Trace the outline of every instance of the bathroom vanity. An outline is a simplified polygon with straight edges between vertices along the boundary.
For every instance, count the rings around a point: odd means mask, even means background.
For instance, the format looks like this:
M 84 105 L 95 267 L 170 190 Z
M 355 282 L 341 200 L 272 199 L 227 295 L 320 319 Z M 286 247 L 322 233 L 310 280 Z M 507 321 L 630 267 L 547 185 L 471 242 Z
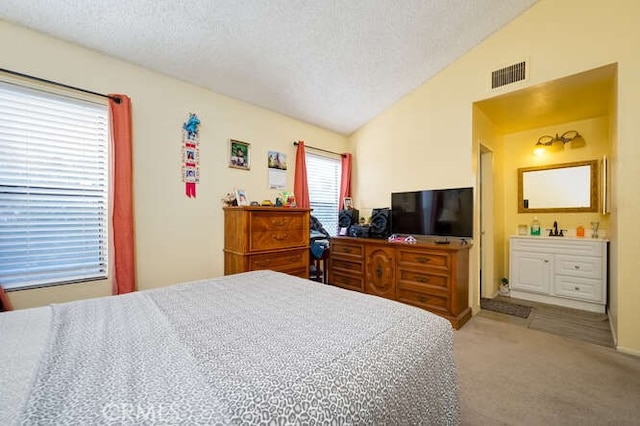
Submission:
M 530 236 L 511 236 L 510 241 L 510 285 L 512 297 L 601 313 L 606 312 L 607 294 L 607 240 L 585 238 Z

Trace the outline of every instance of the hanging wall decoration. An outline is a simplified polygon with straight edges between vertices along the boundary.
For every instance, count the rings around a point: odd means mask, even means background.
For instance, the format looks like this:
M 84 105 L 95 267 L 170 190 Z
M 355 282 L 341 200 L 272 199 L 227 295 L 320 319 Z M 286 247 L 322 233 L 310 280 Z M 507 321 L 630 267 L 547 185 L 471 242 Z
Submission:
M 182 164 L 182 179 L 185 184 L 185 190 L 187 197 L 196 197 L 196 184 L 199 183 L 199 129 L 200 121 L 196 114 L 189 113 L 189 117 L 187 122 L 183 123 Z
M 282 189 L 286 187 L 286 175 L 287 171 L 286 154 L 274 151 L 268 151 L 268 181 L 270 189 Z

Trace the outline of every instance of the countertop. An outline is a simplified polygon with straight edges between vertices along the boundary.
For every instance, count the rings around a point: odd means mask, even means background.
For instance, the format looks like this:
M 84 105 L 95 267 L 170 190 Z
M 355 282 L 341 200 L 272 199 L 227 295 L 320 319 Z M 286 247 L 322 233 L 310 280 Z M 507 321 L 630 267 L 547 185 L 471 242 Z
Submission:
M 557 240 L 573 240 L 596 241 L 603 241 L 607 242 L 610 240 L 606 237 L 600 238 L 592 238 L 587 236 L 583 237 L 578 237 L 574 235 L 572 236 L 554 236 L 542 235 L 538 236 L 526 235 L 511 235 L 510 238 L 534 239 Z

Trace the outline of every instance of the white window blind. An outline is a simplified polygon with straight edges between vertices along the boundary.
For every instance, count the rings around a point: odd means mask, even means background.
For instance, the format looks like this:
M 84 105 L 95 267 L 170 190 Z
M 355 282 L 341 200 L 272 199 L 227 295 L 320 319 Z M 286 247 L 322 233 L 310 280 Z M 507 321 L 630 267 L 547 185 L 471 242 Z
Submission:
M 312 213 L 322 224 L 327 231 L 333 236 L 337 235 L 339 207 L 339 196 L 341 173 L 341 163 L 340 159 L 333 158 L 310 153 L 306 153 L 307 176 L 309 189 L 310 207 L 313 209 Z
M 0 82 L 0 282 L 7 289 L 32 287 L 87 280 L 106 278 L 108 242 L 107 229 L 108 207 L 108 106 Z

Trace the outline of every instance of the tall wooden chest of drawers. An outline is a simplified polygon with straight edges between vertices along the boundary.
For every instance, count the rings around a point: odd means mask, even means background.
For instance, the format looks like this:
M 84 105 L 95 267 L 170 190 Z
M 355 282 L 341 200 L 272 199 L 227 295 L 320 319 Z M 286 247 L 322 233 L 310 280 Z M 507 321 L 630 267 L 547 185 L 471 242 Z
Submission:
M 364 238 L 337 237 L 331 239 L 329 274 L 329 283 L 343 288 L 371 294 L 409 304 L 428 310 L 448 319 L 456 329 L 460 327 L 472 316 L 468 301 L 469 246 L 455 242 L 445 245 L 423 243 L 411 244 L 391 242 L 384 240 Z
M 225 234 L 224 239 L 224 271 L 225 275 L 255 270 L 269 269 L 305 278 L 309 277 L 309 259 L 310 209 L 242 206 L 243 207 L 224 207 Z

